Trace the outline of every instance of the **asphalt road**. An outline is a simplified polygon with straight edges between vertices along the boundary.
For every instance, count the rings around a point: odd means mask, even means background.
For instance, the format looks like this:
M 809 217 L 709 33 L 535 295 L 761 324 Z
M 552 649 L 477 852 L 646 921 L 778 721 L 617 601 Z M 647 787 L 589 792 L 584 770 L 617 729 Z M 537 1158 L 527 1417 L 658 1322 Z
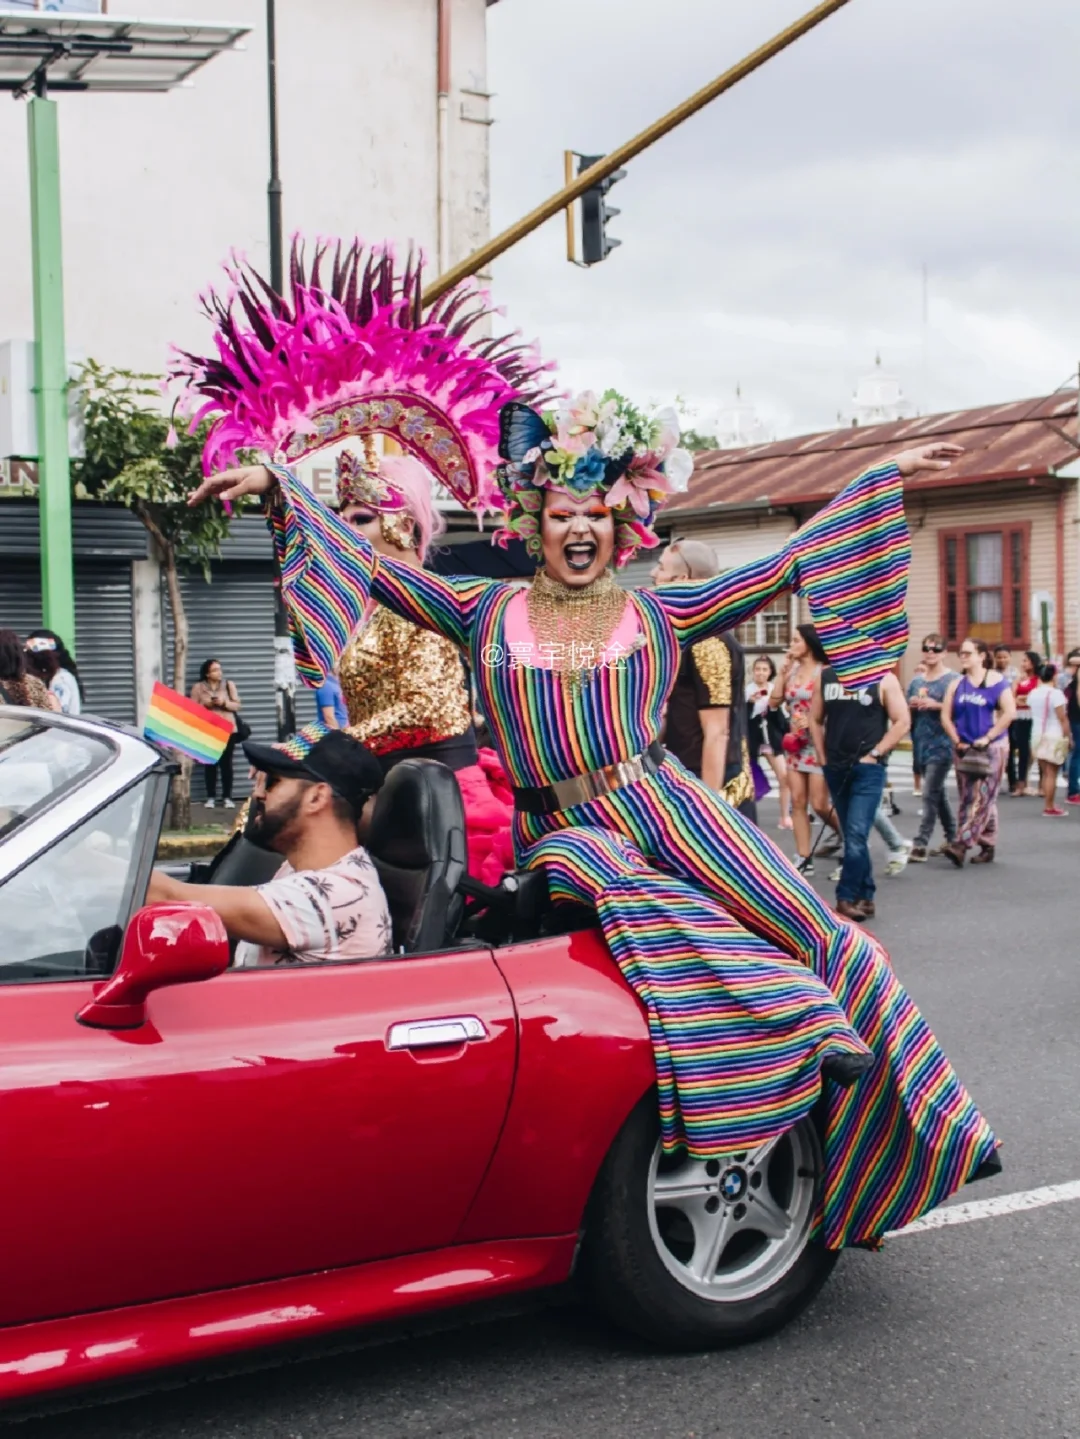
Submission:
M 738 1350 L 694 1356 L 657 1355 L 627 1340 L 572 1306 L 299 1361 L 22 1422 L 9 1431 L 20 1439 L 512 1439 L 707 1438 L 714 1436 L 875 1436 L 879 1439 L 1071 1438 L 1080 1435 L 1080 1202 L 1062 1204 L 894 1238 L 881 1254 L 848 1253 L 810 1312 L 772 1340 Z M 939 859 L 881 883 L 876 932 L 1004 1144 L 1005 1173 L 964 1191 L 961 1202 L 1080 1179 L 1080 975 L 1072 907 L 1080 878 L 1080 811 L 1061 821 L 1043 821 L 1038 800 L 1005 800 L 998 864 L 959 873 Z M 914 800 L 902 795 L 901 832 L 912 833 Z

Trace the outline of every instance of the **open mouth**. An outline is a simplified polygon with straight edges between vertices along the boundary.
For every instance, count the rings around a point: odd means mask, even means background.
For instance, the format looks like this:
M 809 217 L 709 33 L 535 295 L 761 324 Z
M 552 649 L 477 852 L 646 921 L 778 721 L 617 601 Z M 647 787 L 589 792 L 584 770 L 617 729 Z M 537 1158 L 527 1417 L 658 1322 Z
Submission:
M 563 553 L 569 570 L 581 572 L 588 570 L 595 560 L 597 553 L 597 546 L 595 542 L 589 541 L 579 541 L 565 545 Z

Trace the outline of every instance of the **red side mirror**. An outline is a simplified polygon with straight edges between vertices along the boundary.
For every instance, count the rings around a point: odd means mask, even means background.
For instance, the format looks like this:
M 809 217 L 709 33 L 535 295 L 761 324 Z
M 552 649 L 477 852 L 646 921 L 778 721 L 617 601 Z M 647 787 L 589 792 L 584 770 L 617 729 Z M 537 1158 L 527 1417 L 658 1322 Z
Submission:
M 150 905 L 137 912 L 128 925 L 117 970 L 111 978 L 96 989 L 94 998 L 77 1013 L 76 1019 L 86 1026 L 109 1029 L 136 1029 L 146 1021 L 146 998 L 152 991 L 163 987 L 206 980 L 227 970 L 230 960 L 229 939 L 220 916 L 207 906 L 184 902 L 169 902 Z

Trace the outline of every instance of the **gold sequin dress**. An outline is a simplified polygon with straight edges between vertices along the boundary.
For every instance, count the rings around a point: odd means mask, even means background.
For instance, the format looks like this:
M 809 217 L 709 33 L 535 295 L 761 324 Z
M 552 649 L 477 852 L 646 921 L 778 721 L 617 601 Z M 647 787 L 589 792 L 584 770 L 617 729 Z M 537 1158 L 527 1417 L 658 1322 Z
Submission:
M 440 760 L 454 771 L 464 803 L 469 871 L 484 883 L 496 885 L 504 873 L 514 868 L 511 828 L 513 796 L 501 765 L 493 750 L 477 749 L 467 677 L 460 650 L 448 639 L 415 625 L 379 605 L 352 637 L 339 662 L 338 676 L 349 714 L 348 732 L 368 746 L 389 770 L 397 761 L 415 756 Z
M 380 756 L 472 734 L 472 717 L 464 667 L 459 651 L 449 639 L 419 627 L 379 606 L 350 642 L 339 664 L 339 677 L 349 716 L 348 731 Z M 475 763 L 475 748 L 470 759 Z

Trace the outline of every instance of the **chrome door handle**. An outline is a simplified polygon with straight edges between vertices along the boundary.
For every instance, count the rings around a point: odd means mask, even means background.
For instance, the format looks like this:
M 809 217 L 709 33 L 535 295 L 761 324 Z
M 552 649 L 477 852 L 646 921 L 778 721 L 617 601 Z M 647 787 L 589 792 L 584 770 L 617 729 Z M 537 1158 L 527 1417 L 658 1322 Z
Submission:
M 458 1044 L 487 1038 L 487 1031 L 481 1020 L 474 1016 L 453 1016 L 420 1021 L 401 1022 L 390 1026 L 386 1047 L 391 1050 L 408 1049 Z

